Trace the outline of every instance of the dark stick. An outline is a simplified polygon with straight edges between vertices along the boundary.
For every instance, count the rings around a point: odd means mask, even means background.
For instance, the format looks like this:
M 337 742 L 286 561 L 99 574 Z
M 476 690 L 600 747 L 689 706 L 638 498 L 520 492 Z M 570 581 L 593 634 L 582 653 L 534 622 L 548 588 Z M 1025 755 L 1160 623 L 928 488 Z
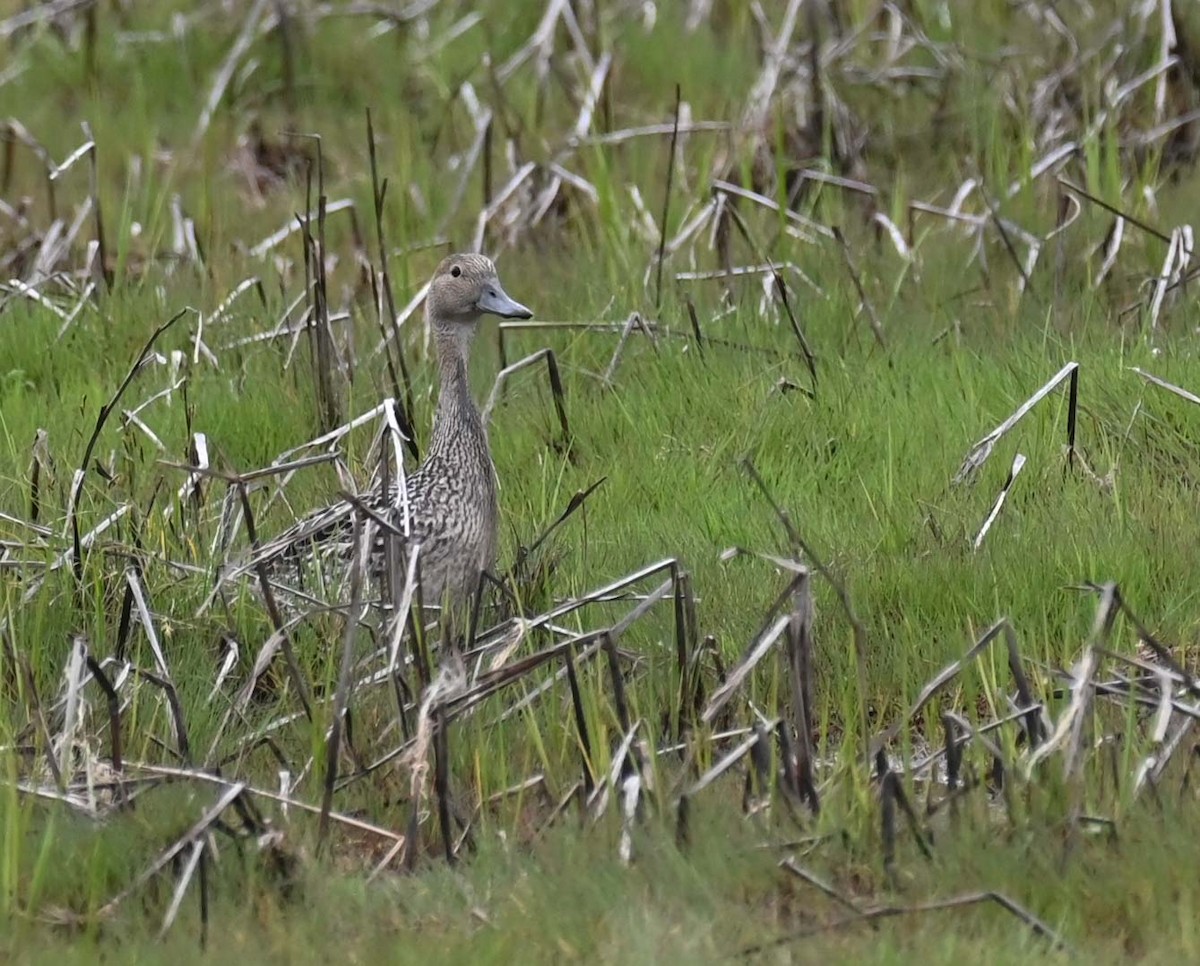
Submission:
M 317 326 L 318 365 L 318 387 L 323 416 L 322 431 L 327 433 L 341 422 L 333 385 L 334 347 L 329 314 L 328 291 L 326 265 L 327 241 L 326 229 L 328 200 L 325 190 L 322 139 L 316 136 L 318 188 L 317 255 L 315 270 L 317 315 L 314 321 Z
M 998 213 L 991 200 L 985 192 L 980 193 L 1006 250 L 1016 267 L 1026 289 L 1037 298 L 1036 293 L 1033 287 L 1032 281 L 1026 272 L 1014 245 Z
M 859 298 L 867 315 L 874 336 L 880 348 L 886 348 L 882 325 L 873 305 L 866 292 L 855 264 L 848 243 L 839 227 L 834 226 L 832 230 L 839 244 L 847 269 Z
M 45 745 L 46 755 L 46 762 L 56 785 L 60 791 L 66 791 L 66 784 L 53 749 L 53 740 L 48 726 L 31 664 L 25 654 L 18 658 L 11 648 L 11 642 L 3 627 L 0 627 L 0 640 L 5 646 L 5 656 L 15 670 L 20 669 L 33 711 L 33 716 L 38 727 Z
M 960 908 L 990 902 L 995 903 L 1029 927 L 1034 934 L 1048 942 L 1053 948 L 1071 952 L 1071 947 L 1049 926 L 1020 905 L 1001 893 L 985 891 L 905 907 L 887 906 L 863 910 L 845 918 L 815 925 L 776 939 L 743 949 L 740 955 L 748 956 L 804 938 L 850 925 L 872 922 L 880 919 Z
M 310 355 L 316 365 L 317 354 L 315 325 L 316 321 L 316 308 L 314 300 L 314 277 L 315 267 L 313 263 L 314 248 L 311 230 L 312 192 L 312 165 L 311 160 L 306 164 L 305 175 L 305 200 L 303 216 L 296 215 L 300 226 L 305 275 L 305 300 L 306 310 L 304 331 L 309 345 Z M 320 412 L 318 407 L 318 424 L 320 420 Z
M 548 526 L 533 542 L 526 547 L 519 548 L 517 554 L 517 564 L 527 559 L 572 515 L 581 508 L 588 497 L 602 484 L 606 481 L 607 477 L 602 477 L 582 491 L 577 491 L 570 499 L 567 506 L 555 521 Z M 512 572 L 516 571 L 516 563 L 514 567 Z
M 594 777 L 592 771 L 592 758 L 590 738 L 580 692 L 574 657 L 574 645 L 570 644 L 564 650 L 564 660 L 581 747 L 584 795 L 590 796 L 594 787 Z
M 688 574 L 675 563 L 671 567 L 673 586 L 674 621 L 676 656 L 680 678 L 676 712 L 676 734 L 680 734 L 693 723 L 694 709 L 690 698 L 692 690 L 690 684 L 691 657 L 689 649 L 688 613 L 685 604 L 688 582 Z
M 98 3 L 93 2 L 87 5 L 84 15 L 84 65 L 85 75 L 90 89 L 94 89 L 97 76 L 96 71 L 96 49 L 98 30 Z
M 275 0 L 276 15 L 278 19 L 277 31 L 280 43 L 284 79 L 284 102 L 289 124 L 294 124 L 296 115 L 296 74 L 294 44 L 294 25 L 288 4 L 280 0 Z
M 143 347 L 136 360 L 111 399 L 101 407 L 95 426 L 86 446 L 72 489 L 68 516 L 73 542 L 73 558 L 72 563 L 78 596 L 82 594 L 83 582 L 83 567 L 81 537 L 78 520 L 78 506 L 87 469 L 100 435 L 107 421 L 120 399 L 144 364 L 149 353 L 157 339 L 189 310 L 183 309 L 155 329 Z
M 99 182 L 97 158 L 97 146 L 89 124 L 84 122 L 83 127 L 84 135 L 93 143 L 89 155 L 89 169 L 90 191 L 94 208 L 94 227 L 97 244 L 97 257 L 100 263 L 100 278 L 110 290 L 113 283 L 113 276 L 108 265 L 104 228 L 99 192 Z
M 703 336 L 694 303 L 689 294 L 685 298 L 685 303 L 697 349 L 702 359 L 704 358 L 704 353 Z
M 15 155 L 17 140 L 9 134 L 10 129 L 7 123 L 0 128 L 0 132 L 7 134 L 3 139 L 3 164 L 0 168 L 0 195 L 7 195 L 10 189 L 14 168 Z
M 420 829 L 419 825 L 420 803 L 415 797 L 411 804 L 411 810 L 405 832 L 401 865 L 404 870 L 410 872 L 415 869 L 416 865 Z
M 85 656 L 86 665 L 98 684 L 105 693 L 110 723 L 110 756 L 113 769 L 119 773 L 123 770 L 122 739 L 120 724 L 120 703 L 117 693 L 100 665 L 90 653 Z
M 454 865 L 456 861 L 453 843 L 453 835 L 449 797 L 449 765 L 448 732 L 449 722 L 440 706 L 434 713 L 435 790 L 437 795 L 439 823 L 447 864 Z
M 786 287 L 778 272 L 773 271 L 774 282 L 794 333 L 800 345 L 803 356 L 813 381 L 814 389 L 816 381 L 815 358 L 807 339 L 791 306 Z M 769 258 L 750 233 L 749 227 L 727 194 L 727 202 L 726 209 L 730 214 L 732 222 L 738 229 L 756 257 L 761 262 L 774 265 L 774 260 Z M 732 275 L 732 267 L 725 265 L 726 276 Z
M 381 343 L 393 397 L 402 408 L 403 390 L 392 354 L 390 343 L 390 337 L 384 311 L 383 294 L 381 289 L 379 275 L 374 265 L 368 265 L 368 271 L 373 301 L 376 308 L 377 320 L 381 337 Z
M 290 635 L 284 630 L 285 623 L 275 599 L 265 561 L 259 558 L 255 564 L 255 571 L 259 581 L 265 604 L 273 626 L 280 635 L 281 646 L 289 672 L 306 716 L 310 722 L 314 719 L 306 685 L 292 646 Z M 244 481 L 239 480 L 235 483 L 247 525 L 247 533 L 256 556 L 259 544 L 247 492 Z
M 743 460 L 743 465 L 761 493 L 772 508 L 788 536 L 792 546 L 799 550 L 812 566 L 833 588 L 852 628 L 855 648 L 856 672 L 859 691 L 859 714 L 865 760 L 869 761 L 871 737 L 868 724 L 866 704 L 867 681 L 866 670 L 867 648 L 867 634 L 865 626 L 855 613 L 848 591 L 843 584 L 813 552 L 796 529 L 787 513 L 776 502 L 749 458 Z
M 949 791 L 952 795 L 958 787 L 962 756 L 963 743 L 958 740 L 956 723 L 950 715 L 942 714 L 941 719 L 943 727 L 946 768 L 946 783 Z M 952 803 L 952 810 L 956 807 Z
M 32 455 L 30 490 L 30 521 L 36 523 L 40 515 L 40 491 L 41 461 L 39 457 L 39 443 L 44 437 L 44 431 L 39 430 L 35 439 Z
M 794 332 L 800 345 L 804 360 L 809 371 L 812 382 L 813 391 L 816 392 L 817 375 L 814 354 L 791 306 L 787 287 L 778 271 L 773 273 L 774 282 Z
M 126 649 L 132 625 L 132 610 L 134 602 L 132 586 L 127 582 L 124 593 L 117 634 L 113 655 L 117 661 L 124 662 L 126 658 Z
M 623 674 L 621 670 L 615 643 L 611 634 L 606 632 L 601 636 L 602 647 L 606 654 L 613 685 L 614 697 L 614 702 L 619 723 L 623 733 L 628 733 L 631 727 L 628 703 L 625 690 Z
M 349 704 L 353 678 L 353 656 L 355 635 L 358 627 L 358 613 L 361 606 L 364 564 L 362 558 L 363 541 L 371 538 L 371 533 L 363 534 L 367 526 L 356 513 L 353 518 L 353 562 L 350 577 L 350 604 L 343 633 L 341 662 L 334 702 L 333 719 L 330 726 L 326 749 L 324 784 L 318 831 L 318 854 L 326 842 L 329 829 L 329 818 L 337 775 L 337 768 L 344 721 L 348 745 L 350 734 Z
M 690 798 L 685 794 L 680 796 L 676 811 L 675 841 L 678 849 L 685 849 L 690 843 Z
M 1069 387 L 1068 428 L 1068 466 L 1074 466 L 1078 400 L 1078 383 L 1079 371 L 1077 367 L 1071 373 Z
M 1058 177 L 1057 181 L 1069 191 L 1102 208 L 1112 214 L 1124 220 L 1168 245 L 1171 240 L 1170 235 L 1164 233 L 1092 194 L 1062 177 Z
M 489 422 L 497 401 L 502 395 L 506 387 L 508 378 L 517 371 L 535 364 L 542 359 L 546 361 L 552 396 L 563 438 L 561 443 L 565 450 L 569 450 L 571 442 L 570 429 L 565 406 L 565 393 L 555 355 L 552 349 L 544 348 L 509 366 L 505 366 L 498 375 L 491 394 L 484 406 L 482 415 L 485 423 Z
M 896 842 L 895 823 L 895 804 L 897 779 L 887 762 L 885 753 L 880 749 L 876 757 L 876 765 L 880 783 L 882 861 L 885 873 L 890 881 L 895 882 L 895 846 Z
M 795 750 L 795 765 L 792 774 L 794 792 L 806 800 L 813 814 L 818 814 L 820 809 L 819 797 L 813 775 L 812 724 L 813 694 L 811 622 L 812 618 L 811 579 L 806 575 L 797 585 L 793 597 L 793 608 L 787 631 L 786 659 L 791 686 L 798 746 Z M 786 725 L 781 724 L 779 731 L 781 736 L 787 736 Z
M 675 89 L 675 104 L 672 133 L 670 143 L 662 215 L 660 226 L 660 237 L 657 254 L 655 301 L 656 313 L 661 307 L 661 295 L 665 245 L 668 228 L 668 220 L 677 142 L 681 101 L 681 86 L 676 82 Z
M 492 184 L 493 180 L 492 163 L 493 137 L 493 119 L 489 118 L 485 126 L 482 153 L 482 171 L 483 175 L 482 182 L 482 208 L 487 210 L 492 198 Z
M 202 951 L 207 950 L 207 945 L 209 921 L 209 892 L 208 869 L 208 849 L 204 848 L 200 853 L 198 870 L 199 880 L 199 901 L 201 925 L 200 938 L 200 946 Z M 240 800 L 241 796 L 236 800 Z
M 388 181 L 379 179 L 375 138 L 371 114 L 368 107 L 367 114 L 367 133 L 373 197 L 373 207 L 380 264 L 379 273 L 383 304 L 387 312 L 388 323 L 395 337 L 397 360 L 404 388 L 404 398 L 396 397 L 399 408 L 399 424 L 406 437 L 406 447 L 416 462 L 420 459 L 419 450 L 412 427 L 412 415 L 414 408 L 411 382 L 396 320 L 395 304 L 390 278 L 383 225 L 383 211 Z
M 552 392 L 552 398 L 562 433 L 564 447 L 569 448 L 571 443 L 571 437 L 565 405 L 565 396 L 560 374 L 554 353 L 548 350 L 546 357 L 548 373 Z
M 1010 624 L 1006 623 L 1005 632 L 1009 666 L 1017 692 L 1021 707 L 1030 709 L 1024 717 L 1024 726 L 1030 749 L 1035 748 L 1043 741 L 1045 729 L 1039 703 L 1034 696 L 1033 689 L 1024 671 L 1015 632 Z
M 744 813 L 750 814 L 762 798 L 768 798 L 770 794 L 771 759 L 769 737 L 761 722 L 756 722 L 753 728 L 755 739 L 748 750 L 749 766 L 746 771 L 742 807 Z
M 147 680 L 161 689 L 166 697 L 177 735 L 178 745 L 177 753 L 180 760 L 183 764 L 191 766 L 192 762 L 189 739 L 182 707 L 176 688 L 170 680 L 153 672 L 135 666 L 133 670 L 135 674 Z

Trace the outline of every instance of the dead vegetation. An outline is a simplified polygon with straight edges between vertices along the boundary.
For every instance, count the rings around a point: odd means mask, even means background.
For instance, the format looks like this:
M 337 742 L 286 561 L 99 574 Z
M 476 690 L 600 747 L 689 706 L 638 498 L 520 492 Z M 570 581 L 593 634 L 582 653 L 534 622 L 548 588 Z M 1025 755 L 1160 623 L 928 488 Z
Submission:
M 7 750 L 19 759 L 18 792 L 93 819 L 98 829 L 166 786 L 190 785 L 206 803 L 193 823 L 96 913 L 107 918 L 158 876 L 175 876 L 160 930 L 168 931 L 189 893 L 208 909 L 206 869 L 226 836 L 282 867 L 301 860 L 296 815 L 316 815 L 315 845 L 378 875 L 466 857 L 489 816 L 518 799 L 530 841 L 573 812 L 586 824 L 616 823 L 620 860 L 636 859 L 636 826 L 655 812 L 688 848 L 693 803 L 707 797 L 736 804 L 782 854 L 779 868 L 832 899 L 848 916 L 816 918 L 778 939 L 969 904 L 996 902 L 1054 947 L 1070 943 L 1031 911 L 995 891 L 880 906 L 844 894 L 807 867 L 839 844 L 814 833 L 824 804 L 869 789 L 875 854 L 884 872 L 937 853 L 937 838 L 973 809 L 1000 826 L 1019 827 L 1033 788 L 1060 802 L 1064 862 L 1097 827 L 1113 832 L 1140 797 L 1190 795 L 1200 682 L 1130 609 L 1114 583 L 1084 588 L 1098 597 L 1093 631 L 1069 667 L 1037 666 L 1022 654 L 1017 628 L 1001 617 L 893 721 L 870 721 L 864 667 L 874 645 L 848 593 L 748 464 L 747 485 L 777 517 L 783 553 L 734 548 L 768 561 L 779 574 L 777 597 L 733 662 L 705 635 L 688 566 L 671 555 L 577 597 L 556 596 L 547 547 L 569 536 L 594 487 L 578 492 L 474 605 L 466 634 L 453 641 L 420 596 L 418 559 L 393 556 L 378 582 L 358 563 L 339 584 L 282 585 L 261 567 L 262 519 L 278 520 L 296 475 L 332 462 L 346 495 L 399 478 L 418 453 L 410 357 L 425 345 L 418 319 L 423 290 L 398 289 L 382 211 L 401 186 L 390 181 L 368 116 L 363 122 L 374 209 L 329 194 L 322 139 L 250 125 L 228 160 L 255 205 L 271 193 L 297 192 L 298 217 L 243 248 L 253 269 L 207 311 L 175 314 L 152 334 L 79 449 L 40 434 L 30 451 L 27 513 L 1 516 L 0 575 L 20 582 L 15 607 L 102 605 L 118 633 L 103 652 L 77 634 L 52 693 L 39 693 L 31 660 L 0 622 L 4 689 L 18 716 Z M 1002 114 L 1032 158 L 1018 179 L 998 185 L 982 157 L 963 157 L 964 178 L 926 198 L 896 198 L 879 177 L 895 132 L 870 132 L 853 104 L 918 94 L 942 104 L 974 55 L 931 34 L 912 4 L 884 3 L 851 27 L 837 3 L 752 4 L 762 67 L 732 119 L 693 119 L 684 89 L 659 121 L 613 131 L 605 122 L 607 91 L 622 63 L 604 43 L 607 22 L 655 15 L 655 4 L 549 1 L 529 38 L 507 58 L 483 63 L 446 98 L 458 142 L 450 204 L 430 213 L 430 247 L 477 208 L 468 245 L 490 251 L 543 246 L 595 218 L 607 186 L 590 181 L 581 154 L 658 138 L 664 157 L 661 200 L 625 184 L 638 216 L 629 227 L 655 308 L 614 306 L 621 322 L 587 322 L 590 337 L 612 343 L 611 362 L 596 382 L 619 387 L 625 346 L 646 339 L 662 351 L 755 351 L 721 323 L 744 292 L 758 292 L 761 314 L 789 326 L 811 382 L 802 391 L 820 394 L 819 359 L 833 348 L 811 343 L 800 305 L 829 296 L 779 249 L 814 245 L 845 268 L 864 335 L 888 351 L 887 287 L 921 286 L 924 250 L 954 251 L 993 303 L 1054 299 L 1065 274 L 1088 276 L 1152 340 L 1181 321 L 1177 309 L 1194 277 L 1192 226 L 1126 209 L 1080 186 L 1100 137 L 1112 139 L 1150 214 L 1157 184 L 1194 168 L 1200 119 L 1196 42 L 1174 3 L 1133 3 L 1106 23 L 1071 20 L 1056 4 L 1020 4 L 1019 29 L 1053 37 L 1054 62 L 1015 58 L 993 65 Z M 196 223 L 176 198 L 162 245 L 115 259 L 90 131 L 58 162 L 15 115 L 0 126 L 0 199 L 24 168 L 38 172 L 41 196 L 0 201 L 0 310 L 25 299 L 60 318 L 59 338 L 85 318 L 104 320 L 113 288 L 212 268 Z M 186 402 L 190 375 L 263 341 L 281 344 L 282 365 L 310 380 L 317 436 L 258 469 L 224 464 L 202 431 L 168 440 L 155 431 L 155 407 Z M 456 8 L 432 50 L 480 27 L 481 15 L 447 0 L 394 4 L 202 3 L 176 29 L 199 30 L 223 9 L 241 18 L 194 123 L 193 146 L 201 142 L 256 46 L 279 45 L 289 59 L 298 32 L 317 37 L 328 18 L 354 18 L 364 31 L 428 30 L 436 7 Z M 487 730 L 544 705 L 568 724 L 574 766 L 522 775 L 506 789 L 477 787 L 459 742 L 486 741 Z M 851 629 L 858 667 L 854 716 L 835 725 L 847 738 L 828 758 L 818 754 L 816 651 L 814 585 L 825 582 Z M 132 5 L 81 1 L 37 4 L 0 22 L 0 36 L 14 53 L 0 85 L 28 67 L 21 47 L 53 39 L 91 56 L 97 30 L 123 30 Z M 1089 375 L 1071 362 L 972 449 L 952 483 L 966 483 L 1023 416 L 1065 382 L 1071 403 L 1063 472 L 1097 477 L 1076 452 L 1076 411 Z M 164 640 L 181 619 L 223 629 L 209 679 L 183 687 Z M 503 338 L 530 325 L 500 326 L 503 369 L 486 401 L 488 414 L 501 402 L 504 379 L 523 367 L 547 367 L 561 452 L 575 443 L 557 359 L 549 349 L 509 364 Z M 140 503 L 117 471 L 115 435 L 155 451 L 174 484 Z M 958 685 L 996 644 L 1009 671 L 976 707 L 960 706 Z M 546 107 L 542 124 L 524 130 L 506 99 L 506 85 L 532 75 Z M 371 410 L 347 415 L 347 391 L 367 366 L 385 370 L 391 394 Z M 349 434 L 370 430 L 374 480 L 358 483 L 344 457 Z M 183 690 L 223 709 L 203 746 L 196 745 Z M 287 310 L 249 334 L 230 320 L 263 315 L 264 287 L 283 285 Z M 823 220 L 820 199 L 832 191 L 876 238 Z M 304 663 L 299 639 L 318 640 L 339 655 L 332 680 Z M 397 801 L 386 826 L 340 804 L 379 793 Z M 696 137 L 721 141 L 709 176 L 689 165 L 683 148 Z M 202 589 L 194 613 L 171 614 L 166 579 Z M 1132 720 L 1142 752 L 1121 772 L 1109 753 Z M 684 30 L 729 14 L 729 4 L 689 0 Z M 367 547 L 391 525 L 365 511 L 353 514 L 357 546 Z M 723 288 L 722 307 L 705 319 L 687 292 L 709 282 Z M 972 543 L 983 544 L 1026 457 L 1020 455 Z M 238 638 L 247 601 L 267 612 L 260 640 Z M 682 326 L 663 309 L 664 272 L 687 306 Z M 1139 378 L 1194 405 L 1196 395 L 1140 368 Z M 1082 237 L 1082 211 L 1103 210 L 1104 237 Z M 159 346 L 171 325 L 188 326 L 187 351 Z M 165 549 L 139 539 L 151 519 L 172 536 Z M 884 252 L 902 267 L 882 284 L 876 266 Z M 1105 100 L 1084 110 L 1080 90 L 1100 86 Z M 341 249 L 331 242 L 333 218 L 349 220 Z M 125 44 L 166 43 L 167 37 L 123 35 Z M 1153 278 L 1121 268 L 1154 259 Z

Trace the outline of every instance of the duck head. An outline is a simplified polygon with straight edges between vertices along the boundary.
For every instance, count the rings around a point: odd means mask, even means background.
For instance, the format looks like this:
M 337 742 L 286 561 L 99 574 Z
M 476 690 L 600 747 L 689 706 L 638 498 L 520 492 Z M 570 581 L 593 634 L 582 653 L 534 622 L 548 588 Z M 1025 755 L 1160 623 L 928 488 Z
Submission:
M 448 256 L 440 263 L 433 276 L 426 300 L 426 311 L 431 322 L 437 325 L 473 325 L 486 313 L 506 319 L 530 319 L 533 314 L 528 308 L 508 296 L 501 285 L 493 262 L 483 254 L 465 253 Z

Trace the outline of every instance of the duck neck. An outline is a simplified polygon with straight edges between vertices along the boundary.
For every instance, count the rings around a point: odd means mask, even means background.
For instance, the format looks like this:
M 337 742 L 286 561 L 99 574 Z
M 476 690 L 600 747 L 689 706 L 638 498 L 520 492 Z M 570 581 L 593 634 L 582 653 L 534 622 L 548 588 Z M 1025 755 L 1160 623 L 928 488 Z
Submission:
M 471 395 L 468 377 L 468 362 L 475 326 L 456 323 L 436 323 L 434 327 L 440 377 L 439 396 L 435 415 L 430 454 L 445 453 L 454 447 L 455 441 L 465 439 L 482 439 L 486 450 L 486 441 L 479 412 Z

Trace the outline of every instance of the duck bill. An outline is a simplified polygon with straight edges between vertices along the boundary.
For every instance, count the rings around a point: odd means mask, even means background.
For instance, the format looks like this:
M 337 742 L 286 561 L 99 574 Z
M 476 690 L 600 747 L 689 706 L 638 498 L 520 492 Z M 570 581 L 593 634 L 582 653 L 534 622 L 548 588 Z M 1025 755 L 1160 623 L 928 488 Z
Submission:
M 530 319 L 534 315 L 530 309 L 509 297 L 497 283 L 488 287 L 477 303 L 477 307 L 480 312 L 491 314 L 506 319 Z

